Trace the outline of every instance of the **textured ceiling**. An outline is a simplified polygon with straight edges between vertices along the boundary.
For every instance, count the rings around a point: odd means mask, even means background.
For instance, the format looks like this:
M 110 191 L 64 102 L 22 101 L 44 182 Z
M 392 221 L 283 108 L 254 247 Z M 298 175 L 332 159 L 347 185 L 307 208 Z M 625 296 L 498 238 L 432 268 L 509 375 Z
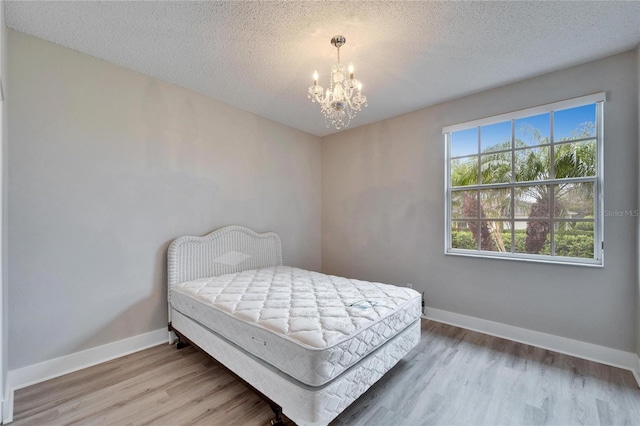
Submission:
M 640 2 L 214 2 L 8 2 L 6 6 L 7 25 L 12 28 L 201 93 L 237 107 L 319 136 L 335 133 L 335 129 L 327 129 L 318 106 L 307 99 L 306 93 L 314 68 L 320 73 L 320 84 L 326 87 L 329 69 L 335 58 L 335 49 L 328 43 L 334 34 L 343 34 L 348 42 L 340 51 L 344 63 L 354 62 L 357 77 L 363 82 L 369 105 L 350 125 L 356 127 L 461 96 L 631 49 L 640 43 Z

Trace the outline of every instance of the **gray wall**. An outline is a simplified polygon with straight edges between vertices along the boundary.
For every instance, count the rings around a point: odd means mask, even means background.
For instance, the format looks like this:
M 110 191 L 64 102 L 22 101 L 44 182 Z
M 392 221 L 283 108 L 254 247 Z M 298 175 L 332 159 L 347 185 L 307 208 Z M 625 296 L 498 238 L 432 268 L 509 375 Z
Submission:
M 639 248 L 637 263 L 638 273 L 636 291 L 636 313 L 637 317 L 636 328 L 636 345 L 637 343 L 636 351 L 639 358 L 637 368 L 640 375 L 640 219 L 638 222 L 638 232 L 637 241 Z M 637 63 L 636 67 L 637 83 L 636 89 L 638 98 L 637 97 L 638 113 L 637 121 L 638 131 L 638 144 L 640 147 L 640 45 L 637 46 L 636 53 L 636 57 Z M 640 179 L 640 157 L 638 157 L 637 171 L 639 174 L 635 179 Z M 639 202 L 638 207 L 640 210 L 640 194 L 638 200 Z
M 0 236 L 0 322 L 0 337 L 1 341 L 0 346 L 0 368 L 2 369 L 0 373 L 0 400 L 6 399 L 6 384 L 8 369 L 8 310 L 7 261 L 7 229 L 6 225 L 7 211 L 7 180 L 6 175 L 7 167 L 6 163 L 7 129 L 7 111 L 4 100 L 2 101 L 0 136 L 1 140 L 0 147 L 0 189 L 1 193 L 0 198 L 0 208 L 1 216 L 0 225 L 1 229 Z M 6 87 L 7 67 L 7 28 L 5 24 L 5 2 L 0 2 L 0 72 L 1 90 L 5 91 Z
M 282 237 L 285 263 L 318 271 L 321 265 L 320 232 L 321 139 L 270 121 L 163 82 L 14 31 L 9 31 L 9 107 L 9 254 L 9 369 L 14 369 L 167 326 L 165 256 L 168 243 L 179 235 L 201 235 L 223 225 L 242 224 L 259 231 L 275 231 Z
M 623 210 L 637 207 L 638 127 L 636 52 L 632 51 L 477 94 L 323 138 L 322 149 L 323 174 L 322 247 L 324 272 L 403 285 L 411 282 L 417 290 L 426 291 L 427 306 L 628 351 L 636 350 L 636 338 L 632 324 L 636 322 L 635 300 L 637 277 L 636 219 L 631 217 L 609 217 L 605 219 L 606 260 L 604 269 L 451 256 L 444 256 L 444 147 L 442 127 L 448 125 L 602 91 L 607 91 L 609 100 L 605 105 L 605 208 Z M 372 98 L 369 102 L 385 102 Z

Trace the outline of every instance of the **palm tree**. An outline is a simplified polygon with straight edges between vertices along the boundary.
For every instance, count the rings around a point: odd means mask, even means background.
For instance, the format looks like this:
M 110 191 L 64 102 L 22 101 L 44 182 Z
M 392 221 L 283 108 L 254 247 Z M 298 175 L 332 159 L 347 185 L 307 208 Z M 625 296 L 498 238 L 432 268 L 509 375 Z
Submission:
M 466 186 L 478 184 L 478 170 L 476 161 L 452 160 L 451 181 L 452 186 Z M 472 218 L 485 216 L 481 205 L 478 213 L 477 196 L 477 191 L 464 191 L 462 194 L 461 209 L 463 218 Z M 494 245 L 489 237 L 491 232 L 486 223 L 482 221 L 480 232 L 481 236 L 480 243 L 482 250 L 494 250 Z M 472 220 L 467 223 L 477 246 L 478 242 L 478 230 L 477 221 Z
M 488 150 L 497 151 L 509 148 L 510 142 L 493 146 L 483 152 L 480 176 L 483 183 L 509 182 L 511 168 L 510 163 L 510 153 L 503 152 L 492 153 Z M 506 250 L 499 227 L 495 220 L 481 220 L 479 235 L 477 221 L 469 221 L 468 226 L 472 234 L 477 246 L 479 237 L 481 250 L 506 252 Z M 472 218 L 478 217 L 482 219 L 486 218 L 485 207 L 492 200 L 488 200 L 488 193 L 483 191 L 464 191 L 462 195 L 461 209 L 463 217 Z M 478 170 L 476 161 L 454 161 L 452 162 L 451 177 L 452 186 L 463 186 L 474 185 L 478 183 Z M 507 200 L 507 203 L 491 203 L 491 217 L 502 217 L 510 206 Z M 478 212 L 478 206 L 476 197 L 480 197 L 480 211 Z M 506 200 L 506 197 L 498 197 L 498 200 Z
M 559 179 L 589 176 L 594 176 L 596 171 L 596 144 L 587 142 L 574 144 L 564 144 L 554 146 L 554 177 L 550 176 L 551 172 L 550 167 L 551 161 L 549 148 L 544 148 L 516 151 L 516 182 L 541 181 L 552 178 Z M 524 198 L 533 200 L 527 223 L 526 232 L 525 249 L 526 253 L 539 254 L 545 245 L 552 225 L 550 219 L 552 191 L 550 186 L 541 184 L 527 187 L 524 193 Z M 563 212 L 562 203 L 563 197 L 574 191 L 578 193 L 577 199 L 589 199 L 583 196 L 590 191 L 590 185 L 569 183 L 556 186 L 553 191 L 554 207 L 554 217 L 561 217 Z M 593 123 L 584 123 L 580 129 L 574 130 L 572 136 L 560 142 L 592 136 Z M 543 144 L 548 142 L 541 137 L 538 129 L 533 129 L 534 137 Z M 523 142 L 516 140 L 516 144 Z
M 510 182 L 511 178 L 511 156 L 510 152 L 497 152 L 493 153 L 490 151 L 501 151 L 510 149 L 510 142 L 508 141 L 490 147 L 484 150 L 482 154 L 481 175 L 482 183 L 485 184 Z M 510 217 L 510 199 L 508 190 L 494 189 L 495 190 L 480 191 L 481 205 L 484 205 L 492 218 L 506 217 Z M 506 248 L 502 236 L 502 222 L 494 220 L 482 221 L 486 226 L 486 231 L 481 236 L 496 246 L 497 251 L 502 252 L 506 252 Z

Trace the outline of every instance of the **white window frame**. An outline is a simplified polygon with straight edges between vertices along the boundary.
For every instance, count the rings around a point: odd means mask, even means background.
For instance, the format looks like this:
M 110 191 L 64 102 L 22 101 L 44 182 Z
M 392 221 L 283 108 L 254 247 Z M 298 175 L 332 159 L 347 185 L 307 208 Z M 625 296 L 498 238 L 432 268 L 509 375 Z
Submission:
M 606 92 L 597 93 L 498 115 L 479 119 L 444 127 L 442 131 L 444 136 L 445 144 L 445 254 L 450 255 L 513 260 L 583 266 L 602 267 L 604 263 L 604 247 L 603 164 L 603 150 L 604 141 L 603 137 L 604 117 L 603 105 L 606 100 Z M 489 125 L 576 107 L 584 106 L 591 104 L 596 104 L 596 178 L 585 179 L 594 182 L 595 187 L 594 204 L 594 258 L 590 259 L 547 255 L 520 253 L 510 253 L 452 248 L 451 234 L 452 230 L 452 221 L 450 208 L 451 200 L 451 133 L 472 128 Z M 520 186 L 524 182 L 501 184 L 488 184 L 487 188 L 495 187 L 506 188 L 513 186 Z M 554 146 L 555 142 L 553 138 L 553 122 L 551 122 L 549 146 Z M 567 181 L 564 179 L 551 179 L 545 182 L 551 184 Z

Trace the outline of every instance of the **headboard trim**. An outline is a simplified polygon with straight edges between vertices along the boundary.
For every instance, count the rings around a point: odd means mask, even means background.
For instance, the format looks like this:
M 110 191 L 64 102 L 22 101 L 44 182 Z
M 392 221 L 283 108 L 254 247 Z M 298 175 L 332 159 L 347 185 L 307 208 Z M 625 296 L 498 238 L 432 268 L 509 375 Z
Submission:
M 281 240 L 276 233 L 270 232 L 261 234 L 243 226 L 233 225 L 218 229 L 202 237 L 190 236 L 179 237 L 172 242 L 168 250 L 168 282 L 169 288 L 178 283 L 201 278 L 216 276 L 252 269 L 282 265 L 282 253 Z

